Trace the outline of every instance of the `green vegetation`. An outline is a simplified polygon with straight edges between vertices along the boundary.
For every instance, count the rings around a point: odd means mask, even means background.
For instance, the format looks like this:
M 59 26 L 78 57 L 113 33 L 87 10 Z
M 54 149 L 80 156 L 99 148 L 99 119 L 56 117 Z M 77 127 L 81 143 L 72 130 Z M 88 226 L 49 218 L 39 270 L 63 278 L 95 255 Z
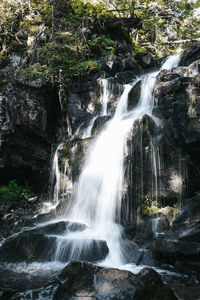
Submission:
M 26 202 L 29 198 L 33 196 L 33 195 L 31 192 L 29 187 L 27 186 L 22 186 L 17 184 L 16 180 L 12 180 L 7 184 L 9 185 L 1 186 L 0 187 L 0 204 L 7 203 L 12 203 L 14 204 Z
M 97 26 L 101 28 L 106 19 L 111 17 L 111 14 L 107 12 L 102 5 L 97 4 L 93 4 L 87 1 L 66 0 L 54 1 L 40 1 L 36 0 L 30 1 L 31 6 L 27 1 L 22 2 L 18 0 L 14 1 L 4 1 L 0 5 L 1 28 L 0 31 L 0 50 L 3 56 L 11 52 L 17 53 L 22 52 L 27 56 L 25 63 L 21 64 L 18 70 L 26 80 L 30 83 L 39 79 L 56 82 L 59 82 L 59 70 L 63 70 L 63 77 L 66 82 L 75 77 L 84 76 L 95 70 L 98 70 L 98 65 L 95 60 L 111 51 L 115 42 L 105 34 L 101 34 L 97 35 L 95 31 Z M 0 60 L 1 67 L 4 66 Z
M 89 0 L 23 0 L 2 0 L 0 4 L 0 69 L 6 66 L 10 53 L 18 53 L 24 58 L 18 70 L 27 81 L 35 86 L 41 86 L 37 82 L 42 80 L 48 82 L 59 83 L 59 70 L 63 71 L 63 78 L 65 83 L 76 77 L 84 76 L 98 69 L 97 61 L 100 57 L 112 54 L 119 55 L 115 48 L 120 38 L 132 41 L 132 48 L 134 53 L 147 50 L 158 56 L 163 56 L 176 50 L 179 46 L 175 42 L 180 40 L 198 38 L 200 21 L 194 14 L 194 9 L 200 6 L 200 0 L 195 3 L 186 1 L 147 0 L 143 1 L 139 0 L 103 0 L 96 3 Z M 112 25 L 120 18 L 125 18 L 137 21 L 135 26 L 120 25 L 111 29 Z M 115 31 L 114 36 L 111 30 Z
M 175 0 L 159 0 L 155 1 L 149 0 L 103 0 L 104 4 L 111 9 L 113 9 L 115 14 L 119 17 L 121 16 L 125 17 L 130 16 L 139 18 L 140 22 L 140 26 L 132 29 L 131 36 L 133 42 L 134 52 L 147 50 L 158 56 L 163 56 L 177 51 L 180 46 L 184 46 L 184 42 L 179 44 L 179 41 L 191 40 L 196 38 L 200 38 L 200 20 L 199 16 L 195 14 L 195 10 L 200 7 L 200 1 L 191 1 L 185 0 L 181 1 Z
M 140 202 L 142 214 L 145 215 L 149 216 L 154 215 L 160 212 L 160 208 L 157 202 L 158 201 L 154 201 L 150 198 L 152 197 L 146 196 L 145 199 L 141 200 Z
M 143 216 L 153 216 L 159 214 L 163 215 L 164 216 L 168 219 L 170 224 L 179 210 L 178 204 L 172 205 L 174 206 L 169 206 L 161 207 L 161 205 L 156 201 L 151 199 L 151 196 L 146 196 L 145 199 L 144 199 L 140 201 L 141 211 Z

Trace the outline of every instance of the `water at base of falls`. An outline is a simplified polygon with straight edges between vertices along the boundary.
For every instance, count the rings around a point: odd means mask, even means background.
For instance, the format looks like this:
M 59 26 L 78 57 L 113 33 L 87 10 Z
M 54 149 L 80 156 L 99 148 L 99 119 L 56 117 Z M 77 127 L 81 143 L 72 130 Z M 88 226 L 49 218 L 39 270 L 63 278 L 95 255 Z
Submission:
M 154 95 L 153 91 L 159 71 L 142 76 L 133 83 L 124 86 L 124 90 L 120 98 L 113 118 L 108 122 L 89 148 L 83 168 L 73 194 L 73 206 L 66 216 L 66 220 L 86 225 L 87 229 L 74 232 L 68 232 L 57 240 L 57 250 L 54 258 L 59 261 L 62 257 L 68 244 L 70 248 L 70 260 L 81 260 L 84 251 L 88 250 L 92 242 L 98 243 L 98 241 L 105 241 L 109 250 L 108 255 L 99 263 L 103 266 L 122 268 L 130 260 L 129 253 L 127 253 L 122 236 L 122 229 L 120 223 L 121 201 L 124 190 L 124 167 L 123 163 L 126 145 L 126 141 L 135 121 L 141 119 L 146 113 L 153 118 L 152 111 L 154 104 Z M 141 83 L 141 95 L 138 104 L 130 111 L 127 110 L 129 92 L 140 79 Z M 179 59 L 179 55 L 175 56 L 170 56 L 164 63 L 160 70 L 172 68 L 178 66 Z M 155 161 L 154 165 L 156 169 Z

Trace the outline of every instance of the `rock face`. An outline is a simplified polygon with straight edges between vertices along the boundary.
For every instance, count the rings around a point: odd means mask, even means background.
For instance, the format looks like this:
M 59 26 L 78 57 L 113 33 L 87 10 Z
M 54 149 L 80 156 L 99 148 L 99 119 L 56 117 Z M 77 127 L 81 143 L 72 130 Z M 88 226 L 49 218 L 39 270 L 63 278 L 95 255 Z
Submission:
M 48 179 L 48 169 L 51 151 L 52 143 L 55 139 L 56 131 L 56 125 L 58 127 L 59 103 L 56 89 L 44 85 L 39 88 L 34 88 L 19 82 L 15 69 L 10 65 L 0 71 L 0 75 L 4 83 L 0 85 L 0 131 L 1 135 L 0 158 L 0 174 L 1 180 L 0 185 L 5 184 L 12 179 L 16 179 L 20 182 L 24 183 L 24 177 L 33 190 L 41 193 L 48 181 L 43 178 Z
M 156 91 L 156 100 L 162 115 L 167 122 L 169 130 L 173 136 L 174 142 L 177 148 L 179 148 L 184 155 L 186 159 L 188 174 L 188 183 L 189 195 L 192 196 L 199 190 L 197 169 L 199 168 L 199 162 L 198 155 L 200 147 L 200 128 L 199 117 L 200 113 L 199 109 L 200 101 L 200 91 L 199 65 L 198 61 L 186 67 L 182 67 L 169 71 L 164 71 L 160 73 Z

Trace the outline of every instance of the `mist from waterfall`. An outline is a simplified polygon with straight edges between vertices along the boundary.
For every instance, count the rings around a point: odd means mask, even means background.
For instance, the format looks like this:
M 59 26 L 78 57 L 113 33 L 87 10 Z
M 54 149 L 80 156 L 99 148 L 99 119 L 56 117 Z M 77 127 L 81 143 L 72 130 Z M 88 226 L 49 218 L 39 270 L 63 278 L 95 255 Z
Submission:
M 144 75 L 137 79 L 131 84 L 124 85 L 124 89 L 118 103 L 114 116 L 104 127 L 93 141 L 86 155 L 86 160 L 74 190 L 73 199 L 73 206 L 66 217 L 66 219 L 75 222 L 86 224 L 88 228 L 83 231 L 77 231 L 73 233 L 68 233 L 60 239 L 58 239 L 58 245 L 55 258 L 59 260 L 66 246 L 67 241 L 70 239 L 71 255 L 70 259 L 78 259 L 83 248 L 88 246 L 89 241 L 93 239 L 106 241 L 109 249 L 109 254 L 102 263 L 105 266 L 118 267 L 126 263 L 122 250 L 122 232 L 120 223 L 121 207 L 121 201 L 124 190 L 124 159 L 127 139 L 135 121 L 140 119 L 146 114 L 152 117 L 152 110 L 154 106 L 154 88 L 159 71 Z M 141 94 L 138 104 L 130 111 L 128 111 L 128 101 L 129 93 L 134 86 L 139 81 L 141 81 Z M 173 68 L 178 66 L 179 60 L 179 55 L 168 57 L 162 66 L 160 70 Z M 107 100 L 103 103 L 101 113 L 104 114 L 107 110 L 108 94 L 106 84 L 103 94 Z M 155 149 L 152 154 L 153 158 L 153 165 L 155 169 L 155 175 L 157 179 L 157 166 L 160 162 L 155 159 Z M 158 185 L 156 180 L 155 185 Z

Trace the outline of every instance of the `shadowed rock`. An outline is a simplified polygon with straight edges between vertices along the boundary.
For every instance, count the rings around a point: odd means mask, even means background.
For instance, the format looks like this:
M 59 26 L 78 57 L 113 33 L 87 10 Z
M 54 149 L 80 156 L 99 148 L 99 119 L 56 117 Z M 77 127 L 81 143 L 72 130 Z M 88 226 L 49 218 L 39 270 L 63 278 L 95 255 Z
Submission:
M 0 260 L 3 262 L 27 262 L 40 261 L 38 262 L 45 261 L 50 261 L 52 256 L 55 251 L 56 243 L 56 237 L 48 237 L 43 234 L 37 233 L 34 234 L 30 231 L 26 231 L 16 235 L 6 240 L 6 241 L 0 248 Z
M 106 242 L 102 240 L 84 239 L 75 238 L 71 239 L 72 238 L 60 239 L 58 238 L 58 248 L 57 252 L 59 252 L 59 254 L 57 258 L 58 260 L 64 262 L 76 260 L 81 260 L 79 261 L 85 260 L 91 262 L 95 262 L 101 260 L 103 260 L 107 255 L 109 251 L 108 247 Z

